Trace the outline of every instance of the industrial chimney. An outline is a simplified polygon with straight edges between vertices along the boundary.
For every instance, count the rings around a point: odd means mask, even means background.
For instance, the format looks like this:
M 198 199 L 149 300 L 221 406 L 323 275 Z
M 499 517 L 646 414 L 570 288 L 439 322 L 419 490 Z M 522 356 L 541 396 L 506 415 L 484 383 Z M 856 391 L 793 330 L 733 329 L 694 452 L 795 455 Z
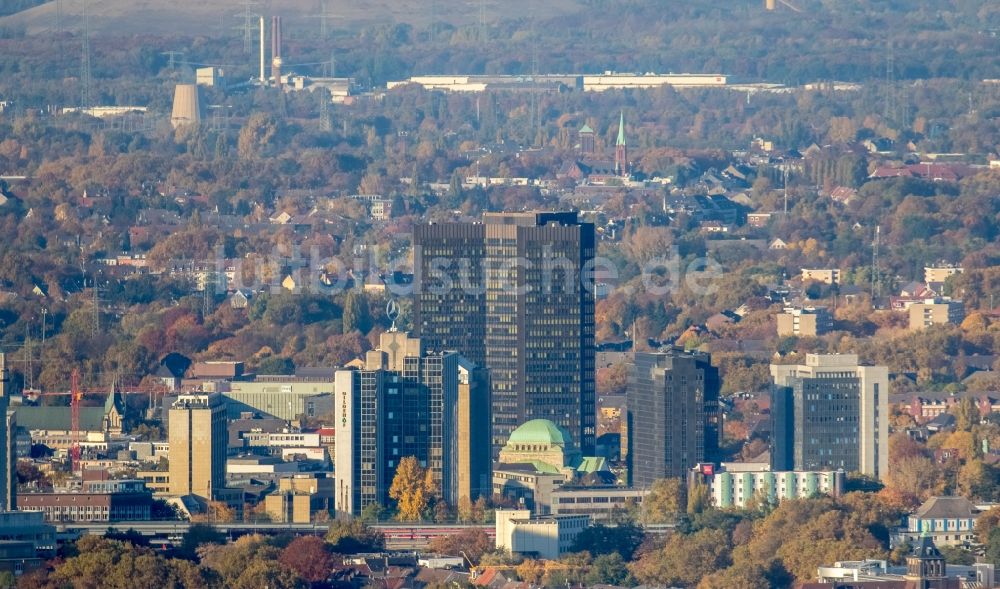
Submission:
M 196 124 L 201 121 L 201 115 L 198 88 L 196 84 L 178 84 L 175 88 L 175 93 L 172 111 L 171 122 L 172 126 L 176 129 L 183 125 Z
M 281 56 L 282 37 L 281 24 L 281 16 L 272 16 L 272 75 L 275 84 L 279 89 L 282 87 L 281 74 L 282 57 Z
M 259 34 L 259 49 L 260 53 L 259 60 L 259 79 L 261 86 L 265 86 L 267 82 L 265 66 L 266 62 L 266 57 L 265 42 L 266 36 L 265 19 L 262 15 L 259 20 L 260 29 Z

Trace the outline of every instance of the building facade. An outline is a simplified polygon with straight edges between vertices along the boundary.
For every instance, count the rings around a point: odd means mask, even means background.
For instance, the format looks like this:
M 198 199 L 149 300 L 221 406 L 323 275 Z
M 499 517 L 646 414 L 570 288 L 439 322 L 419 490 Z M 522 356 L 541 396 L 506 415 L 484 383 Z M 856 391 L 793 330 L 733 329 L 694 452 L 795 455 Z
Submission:
M 212 500 L 217 492 L 225 487 L 227 445 L 228 441 L 225 404 L 218 393 L 205 394 L 181 394 L 170 408 L 168 435 L 170 447 L 169 456 L 169 472 L 170 494 L 178 496 L 193 495 L 204 500 Z
M 807 269 L 803 268 L 801 271 L 801 280 L 806 281 L 812 280 L 831 285 L 840 283 L 840 269 Z
M 628 455 L 630 484 L 637 488 L 649 488 L 655 480 L 670 477 L 684 478 L 692 467 L 717 454 L 720 433 L 718 401 L 720 382 L 717 368 L 712 367 L 709 354 L 674 349 L 666 352 L 636 354 L 628 379 L 627 390 L 628 426 Z
M 483 449 L 489 446 L 488 429 L 473 427 L 483 421 L 482 411 L 461 410 L 461 390 L 470 407 L 487 409 L 487 390 L 484 373 L 456 352 L 428 352 L 421 340 L 399 332 L 382 333 L 379 349 L 368 352 L 362 369 L 337 371 L 335 378 L 335 454 L 337 511 L 356 515 L 372 503 L 388 504 L 388 490 L 400 461 L 406 457 L 415 457 L 422 467 L 430 469 L 443 497 L 451 504 L 457 504 L 462 492 L 488 487 L 489 461 Z
M 592 522 L 608 524 L 620 521 L 624 517 L 635 517 L 639 510 L 648 490 L 614 486 L 582 487 L 563 486 L 551 492 L 551 514 L 556 515 L 588 515 Z
M 919 330 L 935 325 L 942 325 L 949 324 L 956 325 L 961 323 L 965 316 L 964 302 L 939 298 L 934 299 L 928 299 L 922 302 L 911 304 L 908 308 L 910 330 Z
M 692 479 L 708 486 L 713 505 L 719 509 L 736 508 L 743 508 L 753 501 L 765 501 L 774 505 L 786 499 L 799 499 L 822 495 L 838 497 L 843 494 L 846 482 L 846 474 L 843 470 L 833 471 L 753 471 L 731 472 L 723 470 L 713 470 L 706 472 L 704 468 L 697 467 Z
M 570 551 L 578 535 L 591 524 L 588 515 L 556 515 L 534 516 L 527 510 L 505 510 L 501 509 L 496 511 L 496 548 L 523 555 L 548 560 L 556 560 Z
M 826 307 L 808 307 L 804 308 L 794 307 L 786 307 L 783 313 L 776 314 L 777 335 L 781 337 L 792 336 L 809 336 L 814 337 L 826 334 L 833 328 L 833 319 Z
M 9 393 L 7 387 L 9 380 L 9 376 L 5 363 L 5 355 L 0 352 L 0 512 L 7 511 L 12 511 L 16 509 L 16 470 L 17 456 L 15 444 L 16 434 L 15 414 L 9 410 Z
M 284 477 L 278 480 L 278 489 L 265 497 L 265 509 L 275 523 L 310 523 L 318 513 L 329 515 L 334 506 L 334 479 L 329 477 L 303 474 L 290 477 Z
M 907 526 L 897 533 L 895 541 L 899 543 L 913 543 L 922 536 L 930 537 L 938 546 L 956 546 L 971 543 L 977 543 L 975 528 L 976 521 L 983 511 L 967 499 L 959 496 L 944 496 L 942 497 L 932 497 L 926 501 L 912 514 L 907 519 Z
M 940 266 L 930 266 L 924 268 L 924 283 L 931 284 L 944 283 L 949 277 L 963 272 L 963 268 L 958 266 L 946 265 Z
M 148 521 L 151 516 L 152 496 L 142 480 L 117 480 L 113 481 L 103 481 L 99 484 L 86 486 L 83 492 L 61 493 L 28 493 L 21 496 L 21 511 L 43 511 L 46 521 L 59 522 Z
M 807 354 L 805 365 L 770 365 L 773 382 L 771 409 L 772 437 L 771 462 L 774 471 L 819 471 L 834 470 L 857 471 L 879 478 L 885 477 L 888 467 L 888 395 L 888 369 L 883 366 L 859 366 L 857 355 L 850 354 L 825 355 Z
M 218 387 L 225 400 L 228 419 L 238 419 L 243 413 L 252 412 L 265 418 L 272 417 L 291 422 L 300 416 L 319 417 L 332 410 L 333 372 L 331 368 L 328 375 L 288 375 L 259 375 L 251 380 L 235 380 Z
M 415 292 L 413 314 L 415 331 L 431 350 L 455 350 L 490 373 L 492 413 L 492 451 L 495 459 L 512 431 L 523 422 L 537 418 L 549 419 L 568 429 L 586 454 L 592 454 L 595 442 L 594 326 L 594 292 L 585 279 L 595 254 L 594 224 L 580 222 L 576 213 L 487 213 L 482 223 L 419 225 L 415 231 Z

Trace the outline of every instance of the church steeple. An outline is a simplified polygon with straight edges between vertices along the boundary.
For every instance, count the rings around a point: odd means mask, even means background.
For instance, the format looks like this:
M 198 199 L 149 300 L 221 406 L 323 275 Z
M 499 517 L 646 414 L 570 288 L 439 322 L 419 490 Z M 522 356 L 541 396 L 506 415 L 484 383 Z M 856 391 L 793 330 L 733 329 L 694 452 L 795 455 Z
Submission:
M 621 111 L 615 154 L 615 174 L 622 177 L 628 177 L 629 173 L 625 132 L 624 113 Z
M 947 579 L 946 560 L 934 544 L 932 539 L 925 531 L 917 541 L 907 559 L 907 572 L 905 576 L 907 580 L 929 581 Z

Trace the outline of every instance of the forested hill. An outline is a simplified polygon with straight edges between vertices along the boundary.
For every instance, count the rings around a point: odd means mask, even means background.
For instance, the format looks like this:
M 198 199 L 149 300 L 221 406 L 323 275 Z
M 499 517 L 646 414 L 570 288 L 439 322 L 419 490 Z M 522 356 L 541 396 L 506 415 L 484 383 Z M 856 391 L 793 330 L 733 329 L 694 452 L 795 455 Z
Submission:
M 289 60 L 324 61 L 335 51 L 344 74 L 360 76 L 353 63 L 378 56 L 381 63 L 369 73 L 374 84 L 417 73 L 530 73 L 534 66 L 539 72 L 656 71 L 722 72 L 741 80 L 796 84 L 821 80 L 885 80 L 890 61 L 892 78 L 900 81 L 931 78 L 1000 79 L 1000 4 L 986 0 L 890 0 L 871 2 L 848 0 L 792 0 L 798 12 L 780 4 L 775 11 L 765 11 L 763 0 L 733 0 L 721 3 L 713 0 L 577 0 L 486 2 L 485 30 L 480 28 L 478 3 L 461 0 L 379 0 L 355 5 L 327 1 L 327 10 L 338 15 L 328 21 L 329 38 L 321 38 L 317 0 L 289 0 L 271 4 L 270 14 L 284 14 Z M 129 44 L 167 50 L 185 49 L 187 58 L 220 63 L 244 63 L 241 0 L 154 2 L 107 0 L 91 4 L 91 25 L 97 39 L 130 38 Z M 44 41 L 55 32 L 54 1 L 0 20 L 0 37 L 35 36 Z M 65 0 L 62 21 L 70 36 L 79 23 L 80 0 Z

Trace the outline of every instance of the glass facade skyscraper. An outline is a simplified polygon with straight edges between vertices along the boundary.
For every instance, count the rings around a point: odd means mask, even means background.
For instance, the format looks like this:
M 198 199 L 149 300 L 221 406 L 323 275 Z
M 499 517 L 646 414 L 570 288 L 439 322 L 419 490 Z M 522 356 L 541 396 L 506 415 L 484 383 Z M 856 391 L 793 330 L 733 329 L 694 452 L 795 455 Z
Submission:
M 415 261 L 414 330 L 431 350 L 455 350 L 489 371 L 492 412 L 492 448 L 494 460 L 515 427 L 531 419 L 546 418 L 568 429 L 580 443 L 583 453 L 593 454 L 595 444 L 594 321 L 594 293 L 587 279 L 595 253 L 594 224 L 580 222 L 575 212 L 537 213 L 486 213 L 482 223 L 444 223 L 417 226 L 414 237 Z
M 653 353 L 636 353 L 627 383 L 628 433 L 628 460 L 631 485 L 638 488 L 649 488 L 655 480 L 670 477 L 686 477 L 689 470 L 698 463 L 714 458 L 718 448 L 719 426 L 718 403 L 720 384 L 717 368 L 712 366 L 709 354 L 677 350 Z

